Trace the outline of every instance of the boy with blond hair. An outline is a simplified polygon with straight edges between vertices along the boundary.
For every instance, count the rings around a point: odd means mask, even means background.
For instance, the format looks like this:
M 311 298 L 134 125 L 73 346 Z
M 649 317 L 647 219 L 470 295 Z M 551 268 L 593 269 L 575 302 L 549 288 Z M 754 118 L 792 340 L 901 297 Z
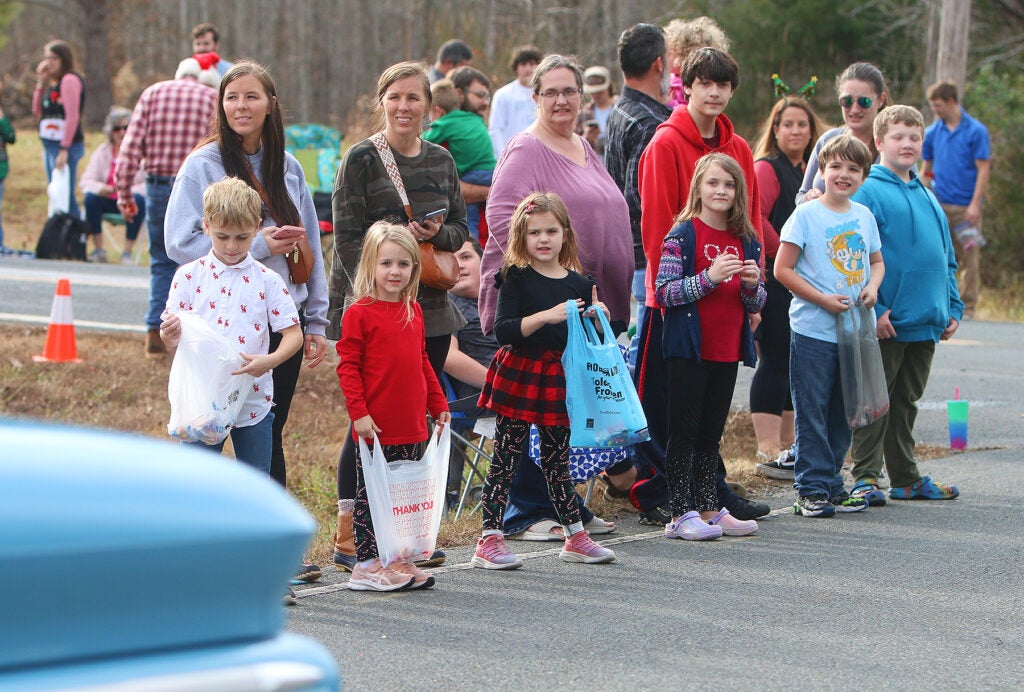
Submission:
M 791 336 L 790 385 L 795 414 L 796 440 L 795 485 L 799 496 L 793 508 L 795 514 L 807 517 L 828 517 L 840 512 L 855 512 L 867 509 L 867 501 L 845 492 L 841 469 L 852 438 L 844 408 L 839 367 L 836 316 L 861 303 L 870 309 L 876 303 L 878 288 L 885 274 L 877 226 L 868 208 L 850 200 L 867 176 L 873 158 L 867 146 L 852 136 L 842 135 L 830 140 L 818 153 L 826 189 L 821 197 L 797 207 L 781 231 L 774 272 L 777 279 L 794 294 L 790 308 Z
M 174 276 L 160 327 L 160 335 L 167 348 L 176 348 L 181 336 L 180 312 L 191 312 L 201 317 L 217 333 L 238 344 L 240 365 L 232 371 L 232 375 L 249 374 L 256 378 L 230 434 L 236 459 L 269 474 L 272 448 L 273 396 L 272 369 L 292 356 L 304 344 L 298 314 L 282 278 L 252 257 L 249 251 L 260 228 L 262 217 L 262 202 L 258 193 L 238 178 L 228 177 L 209 186 L 203 195 L 203 226 L 212 243 L 212 249 L 206 256 L 179 267 Z M 273 353 L 269 353 L 270 330 L 282 334 L 280 345 Z M 222 443 L 210 446 L 220 453 Z
M 877 481 L 883 461 L 890 477 L 890 499 L 952 500 L 960 493 L 955 486 L 938 484 L 920 473 L 914 455 L 913 431 L 919 401 L 924 393 L 937 341 L 949 339 L 956 330 L 964 309 L 955 277 L 957 266 L 945 214 L 938 202 L 918 176 L 917 169 L 925 133 L 923 116 L 916 108 L 897 104 L 881 111 L 874 121 L 874 136 L 881 162 L 873 166 L 868 179 L 853 198 L 870 209 L 878 222 L 886 271 L 875 307 L 878 337 L 890 400 L 889 413 L 873 423 L 854 432 L 852 449 L 854 485 L 853 496 L 863 498 L 871 505 L 884 505 L 887 501 Z

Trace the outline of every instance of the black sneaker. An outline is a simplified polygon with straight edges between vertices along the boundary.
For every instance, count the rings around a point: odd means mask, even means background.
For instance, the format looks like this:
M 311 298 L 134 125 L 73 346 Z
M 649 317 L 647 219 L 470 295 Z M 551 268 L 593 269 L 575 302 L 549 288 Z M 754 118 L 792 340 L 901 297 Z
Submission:
M 423 560 L 418 561 L 414 561 L 414 565 L 419 568 L 442 566 L 446 560 L 446 555 L 443 550 L 437 549 L 431 554 L 431 556 Z
M 755 473 L 762 476 L 778 480 L 787 481 L 793 481 L 795 478 L 794 470 L 795 466 L 795 456 L 792 449 L 787 449 L 780 453 L 778 457 L 773 461 L 758 463 L 755 468 Z
M 643 525 L 656 526 L 663 527 L 672 521 L 672 515 L 668 507 L 664 505 L 660 505 L 648 510 L 640 512 L 638 516 L 639 523 Z
M 793 513 L 800 516 L 811 517 L 833 517 L 836 512 L 836 508 L 822 493 L 808 496 L 800 496 L 793 506 Z
M 315 582 L 321 578 L 322 574 L 321 568 L 317 565 L 310 563 L 303 563 L 297 571 L 292 581 L 298 583 L 311 583 Z
M 351 555 L 343 553 L 337 550 L 334 550 L 333 555 L 333 561 L 337 570 L 342 571 L 352 572 L 358 560 L 356 555 Z
M 740 520 L 753 520 L 768 515 L 771 511 L 771 507 L 765 503 L 752 501 L 735 495 L 735 499 L 731 500 L 724 505 L 734 517 Z

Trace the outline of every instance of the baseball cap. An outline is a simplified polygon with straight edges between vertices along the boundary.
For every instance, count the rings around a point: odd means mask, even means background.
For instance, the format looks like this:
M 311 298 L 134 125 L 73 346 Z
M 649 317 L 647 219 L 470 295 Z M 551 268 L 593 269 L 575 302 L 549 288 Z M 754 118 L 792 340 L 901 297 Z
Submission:
M 584 73 L 584 89 L 585 93 L 596 93 L 608 89 L 610 86 L 611 75 L 609 69 L 603 66 L 593 66 L 586 69 Z

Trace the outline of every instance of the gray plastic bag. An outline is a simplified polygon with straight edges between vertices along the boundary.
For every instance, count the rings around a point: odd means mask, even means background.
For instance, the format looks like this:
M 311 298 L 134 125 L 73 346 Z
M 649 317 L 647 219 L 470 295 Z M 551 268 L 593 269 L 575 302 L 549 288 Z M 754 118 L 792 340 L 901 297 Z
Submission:
M 873 311 L 862 304 L 853 305 L 849 310 L 836 314 L 836 319 L 841 386 L 848 425 L 852 429 L 862 428 L 881 418 L 889 409 L 886 379 L 878 342 Z

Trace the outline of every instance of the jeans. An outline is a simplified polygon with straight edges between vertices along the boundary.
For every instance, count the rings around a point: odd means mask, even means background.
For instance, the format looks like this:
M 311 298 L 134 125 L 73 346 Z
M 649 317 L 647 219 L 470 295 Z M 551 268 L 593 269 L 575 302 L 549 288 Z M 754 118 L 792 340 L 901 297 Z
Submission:
M 84 142 L 78 142 L 72 144 L 69 148 L 67 156 L 67 164 L 70 174 L 70 190 L 69 213 L 76 218 L 81 218 L 81 212 L 76 198 L 75 191 L 77 183 L 77 165 L 85 154 Z M 56 159 L 60 151 L 60 142 L 48 140 L 41 140 L 43 145 L 44 164 L 48 182 L 51 182 Z
M 640 341 L 640 328 L 643 323 L 647 308 L 645 304 L 646 296 L 646 288 L 645 284 L 646 272 L 646 268 L 636 268 L 634 274 L 631 288 L 632 294 L 638 305 L 636 319 L 636 331 L 630 343 L 627 355 L 627 364 L 631 367 L 635 367 L 636 363 L 636 359 Z
M 793 332 L 791 343 L 790 378 L 795 414 L 796 443 L 795 484 L 800 496 L 823 495 L 827 498 L 833 498 L 844 490 L 840 472 L 851 441 L 851 431 L 846 420 L 840 378 L 837 344 L 804 336 Z
M 230 436 L 236 460 L 249 466 L 260 472 L 270 474 L 272 429 L 275 414 L 271 411 L 260 421 L 255 425 L 231 429 Z M 226 440 L 216 445 L 206 445 L 202 443 L 186 443 L 197 445 L 220 454 Z
M 471 236 L 475 239 L 479 240 L 479 225 L 484 203 L 474 203 L 466 205 L 467 211 L 467 223 Z M 485 186 L 490 187 L 492 183 L 493 170 L 470 170 L 459 179 L 469 184 Z
M 145 320 L 148 329 L 158 329 L 161 322 L 161 315 L 165 308 L 170 287 L 177 265 L 174 261 L 169 259 L 166 253 L 164 239 L 164 223 L 171 186 L 169 182 L 146 182 L 146 215 L 150 244 L 150 265 L 151 279 L 149 308 Z
M 522 532 L 535 523 L 546 519 L 558 522 L 558 514 L 549 495 L 545 477 L 540 468 L 528 457 L 528 440 L 519 459 L 517 471 L 513 477 L 508 496 L 508 503 L 505 509 L 503 527 L 505 533 L 510 535 Z M 574 492 L 574 499 L 579 509 L 582 523 L 587 524 L 595 516 L 583 503 L 582 498 Z
M 84 201 L 86 220 L 90 228 L 90 235 L 99 235 L 102 231 L 103 214 L 113 213 L 120 213 L 116 199 L 105 197 L 91 193 L 86 193 Z M 146 208 L 145 198 L 139 194 L 134 194 L 134 199 L 139 211 L 131 222 L 126 223 L 126 238 L 131 241 L 136 241 L 140 230 Z

